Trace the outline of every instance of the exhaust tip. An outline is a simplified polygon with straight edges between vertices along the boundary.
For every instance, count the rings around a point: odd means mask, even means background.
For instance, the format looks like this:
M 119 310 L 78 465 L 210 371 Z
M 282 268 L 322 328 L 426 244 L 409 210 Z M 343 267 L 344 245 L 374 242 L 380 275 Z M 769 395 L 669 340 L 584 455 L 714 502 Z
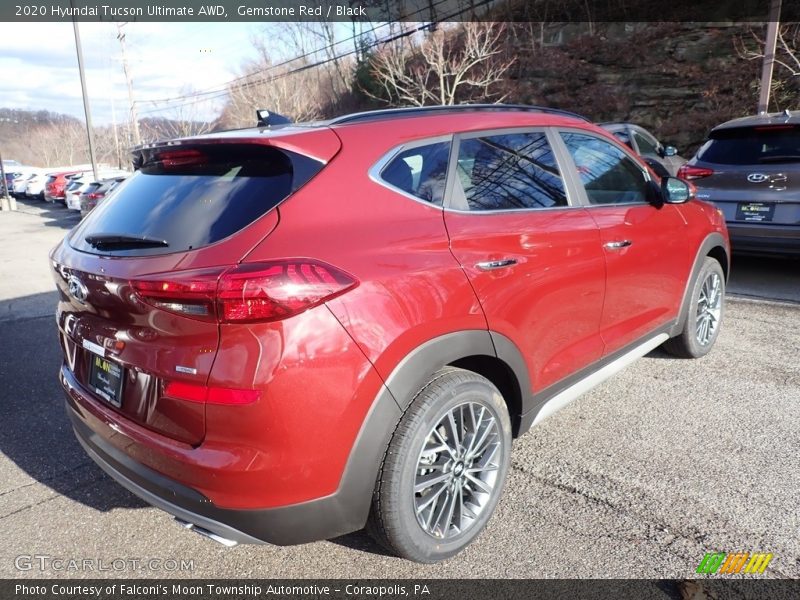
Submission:
M 212 540 L 227 547 L 234 547 L 238 545 L 238 542 L 221 536 L 195 524 L 176 517 L 173 519 L 183 528 L 194 532 L 204 537 Z

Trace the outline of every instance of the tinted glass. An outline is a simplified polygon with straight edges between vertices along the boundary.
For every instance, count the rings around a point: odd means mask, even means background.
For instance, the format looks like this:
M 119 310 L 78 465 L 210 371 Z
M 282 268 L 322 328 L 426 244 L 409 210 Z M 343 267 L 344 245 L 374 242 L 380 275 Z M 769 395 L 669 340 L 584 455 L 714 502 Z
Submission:
M 441 142 L 412 148 L 404 151 L 394 158 L 381 172 L 381 177 L 384 181 L 397 188 L 422 200 L 441 206 L 443 200 L 450 149 L 450 142 Z
M 126 181 L 115 194 L 78 227 L 71 236 L 70 243 L 79 250 L 101 254 L 128 255 L 148 255 L 190 250 L 212 244 L 233 234 L 268 212 L 305 181 L 297 181 L 297 171 L 303 170 L 306 180 L 311 172 L 307 165 L 295 169 L 297 163 L 314 163 L 318 172 L 322 164 L 293 153 L 266 146 L 219 144 L 196 147 L 164 148 L 147 151 L 151 154 L 144 157 L 139 170 Z M 95 248 L 86 241 L 87 236 L 113 235 L 167 241 L 167 247 L 114 248 L 107 246 Z
M 545 134 L 540 132 L 532 132 L 464 139 L 460 142 L 457 169 L 457 179 L 452 201 L 453 208 L 477 211 L 546 208 L 568 206 L 564 184 Z
M 800 162 L 800 128 L 790 125 L 762 128 L 747 128 L 724 130 L 712 133 L 712 138 L 702 146 L 697 155 L 699 160 L 717 164 L 746 165 Z
M 629 147 L 633 149 L 629 134 L 625 131 L 619 130 L 621 131 L 616 131 L 612 132 L 615 138 Z
M 613 204 L 646 202 L 648 197 L 648 181 L 643 170 L 619 148 L 607 141 L 593 136 L 574 133 L 561 133 L 562 137 L 575 163 L 580 179 L 584 186 L 590 204 Z
M 636 141 L 640 154 L 657 154 L 658 152 L 657 146 L 658 146 L 657 142 L 652 138 L 635 130 L 633 134 Z
M 88 194 L 94 192 L 102 185 L 98 182 L 93 182 L 85 184 L 80 187 L 80 194 Z

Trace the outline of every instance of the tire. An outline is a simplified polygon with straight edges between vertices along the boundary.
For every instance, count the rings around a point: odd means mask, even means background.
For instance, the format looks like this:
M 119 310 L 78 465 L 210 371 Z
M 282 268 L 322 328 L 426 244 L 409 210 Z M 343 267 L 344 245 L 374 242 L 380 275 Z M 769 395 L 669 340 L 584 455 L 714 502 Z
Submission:
M 686 321 L 680 334 L 664 343 L 664 349 L 675 356 L 683 358 L 700 358 L 710 351 L 718 337 L 724 314 L 725 304 L 725 278 L 723 270 L 719 262 L 711 257 L 706 257 L 687 300 Z M 711 302 L 707 301 L 710 295 Z
M 448 367 L 437 372 L 417 394 L 403 415 L 391 439 L 377 478 L 367 530 L 386 549 L 401 557 L 423 563 L 433 563 L 452 557 L 473 541 L 485 527 L 501 495 L 509 465 L 511 446 L 511 424 L 506 404 L 496 387 L 484 377 L 470 371 Z M 441 482 L 424 482 L 422 477 L 444 477 Z M 451 423 L 455 425 L 459 440 L 455 439 Z

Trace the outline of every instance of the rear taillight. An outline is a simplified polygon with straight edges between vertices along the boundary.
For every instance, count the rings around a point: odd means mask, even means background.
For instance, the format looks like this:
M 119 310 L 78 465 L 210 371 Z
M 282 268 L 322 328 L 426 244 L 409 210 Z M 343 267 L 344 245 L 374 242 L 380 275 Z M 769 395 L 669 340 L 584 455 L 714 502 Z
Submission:
M 204 320 L 216 320 L 215 304 L 217 283 L 222 270 L 216 268 L 208 270 L 184 271 L 162 277 L 149 279 L 141 279 L 130 282 L 132 286 L 142 300 L 151 305 L 165 310 Z
M 677 176 L 682 179 L 689 180 L 697 179 L 710 176 L 714 174 L 713 169 L 707 168 L 697 167 L 689 165 L 683 165 L 678 169 Z
M 100 193 L 92 192 L 87 195 L 88 200 L 89 199 L 96 200 L 104 197 L 105 193 Z
M 281 320 L 323 303 L 355 287 L 358 282 L 354 277 L 330 265 L 310 259 L 289 259 L 260 263 L 241 264 L 230 268 L 176 273 L 132 281 L 131 285 L 143 301 L 158 308 L 194 318 L 229 323 L 261 322 Z
M 239 265 L 223 274 L 219 282 L 218 295 L 219 318 L 223 322 L 247 322 L 280 320 L 307 310 L 343 293 L 356 285 L 357 281 L 351 276 L 327 264 L 308 260 L 285 260 L 267 263 Z
M 172 381 L 167 384 L 164 390 L 164 396 L 190 402 L 230 405 L 237 405 L 248 404 L 256 401 L 260 395 L 259 390 L 254 390 L 214 387 L 204 386 L 176 381 Z

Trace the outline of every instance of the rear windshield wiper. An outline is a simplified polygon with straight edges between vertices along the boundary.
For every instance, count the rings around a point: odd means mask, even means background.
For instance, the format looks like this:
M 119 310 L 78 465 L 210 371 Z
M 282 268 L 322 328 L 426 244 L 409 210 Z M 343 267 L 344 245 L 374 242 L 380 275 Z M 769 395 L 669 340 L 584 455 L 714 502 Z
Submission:
M 86 236 L 85 240 L 88 244 L 97 249 L 104 249 L 114 248 L 119 249 L 134 248 L 157 247 L 169 247 L 168 241 L 145 237 L 140 237 L 121 234 L 98 234 Z

